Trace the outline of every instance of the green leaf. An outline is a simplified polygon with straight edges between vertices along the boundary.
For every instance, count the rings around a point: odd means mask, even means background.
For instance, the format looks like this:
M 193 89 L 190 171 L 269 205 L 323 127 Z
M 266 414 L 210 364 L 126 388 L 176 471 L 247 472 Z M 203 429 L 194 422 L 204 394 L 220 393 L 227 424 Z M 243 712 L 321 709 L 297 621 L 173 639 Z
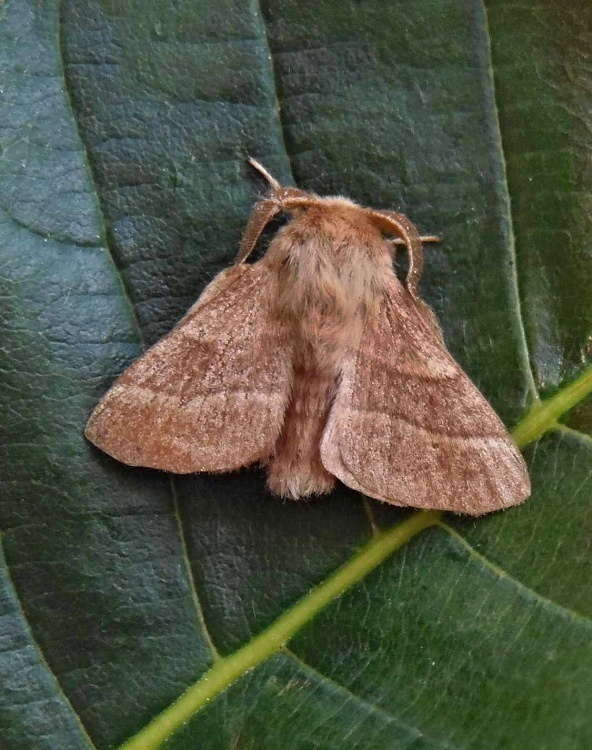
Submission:
M 455 748 L 522 750 L 579 750 L 592 744 L 591 548 L 592 442 L 585 434 L 557 424 L 579 402 L 577 427 L 585 430 L 592 379 L 592 263 L 590 249 L 590 59 L 592 48 L 592 8 L 583 0 L 562 8 L 544 0 L 525 6 L 501 0 L 424 0 L 414 3 L 269 0 L 265 3 L 134 0 L 6 0 L 0 7 L 0 322 L 0 456 L 2 557 L 0 575 L 0 734 L 5 750 L 92 750 L 117 746 L 145 728 L 128 746 L 149 750 L 166 737 L 172 750 L 195 748 L 385 750 Z M 428 250 L 422 290 L 441 318 L 448 346 L 527 447 L 534 497 L 519 508 L 478 520 L 428 517 L 368 503 L 346 488 L 309 504 L 284 504 L 266 494 L 261 472 L 177 479 L 117 464 L 84 442 L 84 422 L 106 388 L 142 349 L 170 329 L 212 276 L 233 259 L 250 208 L 262 186 L 245 164 L 247 152 L 261 160 L 282 182 L 405 211 L 424 231 L 442 234 L 443 245 Z M 183 728 L 168 722 L 197 695 L 204 705 Z

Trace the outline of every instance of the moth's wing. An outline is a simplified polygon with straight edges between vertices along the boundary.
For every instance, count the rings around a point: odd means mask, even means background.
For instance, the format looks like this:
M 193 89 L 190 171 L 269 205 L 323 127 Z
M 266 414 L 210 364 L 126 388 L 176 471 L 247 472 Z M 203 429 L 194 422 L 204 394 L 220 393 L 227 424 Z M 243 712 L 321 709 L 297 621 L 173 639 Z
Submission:
M 179 324 L 164 338 L 144 354 L 118 379 L 91 416 L 86 429 L 86 436 L 101 449 L 122 462 L 180 473 L 231 471 L 270 455 L 280 432 L 289 395 L 291 375 L 290 354 L 281 333 L 272 318 L 272 301 L 277 297 L 276 276 L 264 262 L 234 266 L 218 275 Z
M 344 361 L 342 378 L 322 440 L 321 455 L 325 468 L 349 486 L 370 496 L 396 505 L 445 510 L 478 515 L 519 503 L 530 495 L 530 482 L 523 458 L 494 411 L 445 348 L 435 317 L 425 303 L 415 302 L 393 275 L 388 294 L 378 312 L 367 319 L 358 348 Z

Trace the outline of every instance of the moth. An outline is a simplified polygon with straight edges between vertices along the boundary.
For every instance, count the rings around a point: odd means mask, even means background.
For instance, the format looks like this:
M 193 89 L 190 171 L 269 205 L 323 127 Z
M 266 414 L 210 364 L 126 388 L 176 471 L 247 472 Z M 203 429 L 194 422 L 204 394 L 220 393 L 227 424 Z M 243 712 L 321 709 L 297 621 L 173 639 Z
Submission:
M 522 457 L 497 415 L 447 351 L 435 315 L 417 293 L 423 265 L 423 239 L 408 218 L 392 211 L 367 209 L 343 197 L 323 197 L 279 184 L 259 163 L 249 160 L 268 179 L 270 190 L 253 208 L 235 264 L 218 275 L 175 328 L 121 375 L 94 411 L 86 428 L 87 439 L 119 461 L 181 474 L 199 472 L 230 472 L 258 462 L 266 466 L 268 489 L 284 498 L 299 499 L 330 492 L 338 480 L 368 496 L 395 505 L 479 515 L 520 503 L 530 495 L 529 475 Z M 263 258 L 253 263 L 246 262 L 266 225 L 281 212 L 292 219 L 278 231 Z M 408 271 L 404 283 L 399 280 L 392 263 L 397 243 L 407 247 Z

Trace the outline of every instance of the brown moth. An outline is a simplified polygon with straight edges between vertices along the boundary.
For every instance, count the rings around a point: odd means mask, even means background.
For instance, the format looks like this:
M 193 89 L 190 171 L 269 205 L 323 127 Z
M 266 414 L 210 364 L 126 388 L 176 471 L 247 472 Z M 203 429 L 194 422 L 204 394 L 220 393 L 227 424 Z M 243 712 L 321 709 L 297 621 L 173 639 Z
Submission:
M 235 265 L 219 274 L 173 331 L 140 357 L 116 382 L 90 417 L 85 434 L 95 445 L 122 462 L 179 473 L 228 472 L 259 462 L 267 467 L 269 489 L 280 497 L 298 499 L 331 491 L 337 479 L 366 495 L 395 505 L 447 510 L 477 515 L 518 504 L 531 494 L 526 465 L 499 418 L 448 352 L 433 312 L 419 297 L 417 287 L 423 266 L 422 240 L 413 224 L 402 214 L 365 208 L 343 197 L 322 197 L 293 188 L 284 188 L 256 162 L 250 161 L 272 185 L 268 194 L 253 209 Z M 293 219 L 277 233 L 264 258 L 249 265 L 245 262 L 267 223 L 282 211 Z M 384 235 L 394 236 L 408 249 L 409 269 L 404 285 L 393 271 L 393 245 Z

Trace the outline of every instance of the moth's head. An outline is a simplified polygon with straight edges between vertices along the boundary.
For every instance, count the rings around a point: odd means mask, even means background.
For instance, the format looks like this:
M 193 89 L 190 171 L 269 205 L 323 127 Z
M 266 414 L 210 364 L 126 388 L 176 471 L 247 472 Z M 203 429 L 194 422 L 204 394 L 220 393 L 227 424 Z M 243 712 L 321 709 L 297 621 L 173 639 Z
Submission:
M 386 234 L 401 236 L 401 229 L 400 224 L 389 219 L 390 212 L 381 212 L 366 208 L 343 196 L 322 196 L 291 187 L 284 187 L 256 160 L 249 158 L 249 162 L 268 182 L 270 189 L 268 193 L 255 208 L 254 214 L 259 214 L 262 220 L 270 221 L 279 211 L 296 217 L 311 213 L 313 217 L 326 217 L 330 219 L 349 221 L 361 227 L 372 227 Z
M 369 218 L 368 210 L 348 198 L 340 196 L 321 196 L 294 188 L 280 188 L 269 192 L 267 199 L 276 203 L 281 212 L 295 218 L 310 217 L 311 221 L 315 219 L 343 220 L 362 225 L 368 222 Z
M 389 211 L 383 211 L 366 208 L 343 196 L 333 196 L 323 197 L 291 187 L 282 187 L 278 181 L 270 175 L 265 168 L 253 159 L 249 159 L 249 163 L 265 177 L 271 188 L 266 197 L 255 206 L 238 255 L 237 262 L 243 262 L 250 253 L 266 224 L 278 214 L 282 212 L 295 217 L 306 217 L 321 228 L 349 227 L 353 231 L 394 237 L 394 244 L 404 244 L 410 253 L 420 258 L 422 241 L 439 241 L 436 237 L 420 237 L 416 227 L 404 215 Z M 421 273 L 421 262 L 417 271 Z
M 310 193 L 297 188 L 289 187 L 284 187 L 256 160 L 249 158 L 249 163 L 263 175 L 269 184 L 270 189 L 266 195 L 255 207 L 254 213 L 258 213 L 270 220 L 276 214 L 280 212 L 296 217 L 311 213 L 316 216 L 327 215 L 350 217 L 364 220 L 367 210 L 351 200 L 342 196 L 332 196 L 322 197 L 314 193 Z
M 395 238 L 395 243 L 409 245 L 420 238 L 415 226 L 404 216 L 390 211 L 381 211 L 365 207 L 343 196 L 320 196 L 293 188 L 279 188 L 271 191 L 267 199 L 273 202 L 279 211 L 330 234 L 334 232 L 348 231 L 359 236 L 390 239 Z

